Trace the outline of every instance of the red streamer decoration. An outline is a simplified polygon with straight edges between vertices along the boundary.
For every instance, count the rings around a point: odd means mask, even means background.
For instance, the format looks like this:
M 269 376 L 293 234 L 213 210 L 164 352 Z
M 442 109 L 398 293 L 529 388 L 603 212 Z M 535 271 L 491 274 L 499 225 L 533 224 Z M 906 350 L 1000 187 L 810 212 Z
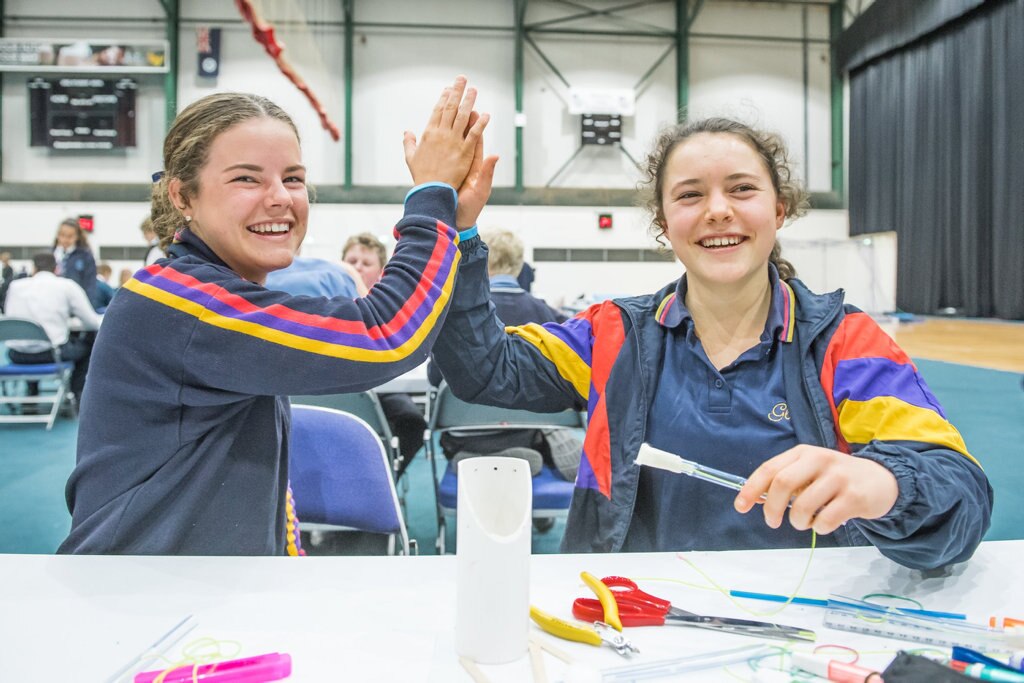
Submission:
M 253 36 L 256 41 L 263 46 L 268 55 L 272 57 L 281 72 L 304 94 L 320 118 L 322 127 L 328 131 L 334 141 L 339 141 L 340 133 L 338 126 L 331 121 L 325 109 L 317 97 L 288 61 L 282 55 L 286 47 L 276 38 L 274 27 L 262 19 L 250 0 L 236 0 L 236 5 L 244 20 L 252 26 Z

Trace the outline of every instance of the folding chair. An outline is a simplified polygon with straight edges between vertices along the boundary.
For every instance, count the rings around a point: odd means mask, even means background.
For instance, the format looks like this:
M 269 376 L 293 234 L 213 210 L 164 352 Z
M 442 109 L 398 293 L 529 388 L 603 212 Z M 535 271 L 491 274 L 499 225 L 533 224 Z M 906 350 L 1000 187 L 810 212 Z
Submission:
M 293 405 L 290 438 L 290 479 L 298 517 L 303 530 L 313 531 L 336 530 L 359 530 L 388 535 L 388 554 L 415 554 L 415 541 L 410 541 L 397 496 L 387 455 L 379 438 L 367 423 L 354 415 L 338 410 L 313 406 Z
M 47 431 L 51 429 L 55 420 L 68 397 L 70 375 L 73 368 L 73 363 L 60 361 L 59 349 L 53 345 L 42 326 L 30 320 L 14 318 L 0 318 L 0 342 L 17 341 L 29 341 L 44 342 L 51 349 L 55 362 L 44 364 L 20 364 L 10 363 L 0 366 L 0 405 L 35 405 L 49 403 L 51 408 L 48 414 L 34 415 L 14 414 L 0 414 L 0 423 L 26 423 L 45 422 Z M 34 396 L 16 395 L 8 392 L 16 382 L 37 382 L 51 380 L 58 384 L 55 394 Z
M 445 553 L 447 516 L 454 517 L 457 506 L 457 479 L 455 469 L 448 462 L 439 479 L 437 461 L 445 462 L 444 456 L 438 457 L 440 435 L 446 432 L 456 432 L 461 435 L 471 435 L 474 431 L 492 433 L 496 430 L 547 429 L 583 429 L 585 425 L 583 414 L 572 409 L 556 413 L 539 413 L 467 403 L 455 397 L 446 383 L 442 382 L 441 386 L 429 398 L 426 450 L 433 477 L 438 524 L 437 549 L 440 555 Z M 540 473 L 533 477 L 533 516 L 535 520 L 566 516 L 575 486 L 573 482 L 566 481 L 545 463 Z
M 392 434 L 379 399 L 373 390 L 343 394 L 309 395 L 297 395 L 289 397 L 292 405 L 316 406 L 330 408 L 347 412 L 358 417 L 368 424 L 377 434 L 385 446 L 392 472 L 396 471 L 398 456 L 396 439 Z

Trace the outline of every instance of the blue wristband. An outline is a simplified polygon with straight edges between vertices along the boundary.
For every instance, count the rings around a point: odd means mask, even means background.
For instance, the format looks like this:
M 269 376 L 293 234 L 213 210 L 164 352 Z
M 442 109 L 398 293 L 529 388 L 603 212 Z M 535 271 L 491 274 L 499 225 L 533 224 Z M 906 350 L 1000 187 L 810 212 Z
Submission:
M 457 206 L 458 196 L 457 191 L 449 184 L 442 182 L 435 181 L 433 182 L 429 182 L 418 185 L 409 190 L 405 198 L 404 202 L 407 202 L 410 197 L 415 193 L 423 189 L 434 187 L 441 187 L 448 188 L 452 193 Z
M 475 225 L 467 229 L 459 231 L 459 240 L 461 243 L 478 235 L 478 227 L 479 226 Z

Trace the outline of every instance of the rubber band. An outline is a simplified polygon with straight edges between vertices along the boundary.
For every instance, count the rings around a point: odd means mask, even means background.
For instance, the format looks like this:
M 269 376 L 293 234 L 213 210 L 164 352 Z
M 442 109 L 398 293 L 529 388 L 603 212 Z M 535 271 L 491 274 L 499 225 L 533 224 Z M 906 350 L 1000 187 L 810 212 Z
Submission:
M 866 621 L 870 623 L 883 623 L 888 621 L 885 617 L 869 617 L 864 613 L 858 611 L 855 616 L 859 619 Z
M 843 663 L 850 664 L 856 664 L 860 658 L 860 653 L 854 648 L 838 644 L 823 644 L 817 646 L 812 650 L 812 654 L 818 654 L 820 650 L 829 649 L 843 651 L 851 653 L 853 655 L 853 659 Z
M 192 670 L 191 679 L 194 683 L 199 683 L 198 675 L 199 667 L 236 658 L 241 653 L 242 647 L 241 642 L 230 640 L 219 640 L 209 637 L 203 637 L 189 643 L 182 647 L 182 658 L 176 662 L 162 655 L 156 658 L 168 664 L 153 681 L 153 683 L 163 683 L 168 674 L 178 669 L 191 666 Z M 229 653 L 223 645 L 233 645 Z
M 816 545 L 817 534 L 812 530 L 811 546 L 807 561 L 796 587 L 786 600 L 776 609 L 765 611 L 751 610 L 739 602 L 724 588 L 694 563 L 681 553 L 677 553 L 677 557 L 688 565 L 740 610 L 748 614 L 760 617 L 766 617 L 776 615 L 788 607 L 799 594 L 802 586 L 809 572 Z
M 762 660 L 777 656 L 779 657 L 779 670 L 784 670 L 785 659 L 791 652 L 788 648 L 776 645 L 770 646 L 776 651 L 749 658 L 747 663 L 751 670 L 756 672 L 761 668 L 759 664 Z
M 888 598 L 908 602 L 914 605 L 916 609 L 923 610 L 924 608 L 923 604 L 917 600 L 909 597 L 894 594 L 884 593 L 869 593 L 861 598 L 861 602 L 867 602 L 876 606 L 888 609 L 893 609 L 893 606 L 879 603 L 871 602 L 869 598 Z

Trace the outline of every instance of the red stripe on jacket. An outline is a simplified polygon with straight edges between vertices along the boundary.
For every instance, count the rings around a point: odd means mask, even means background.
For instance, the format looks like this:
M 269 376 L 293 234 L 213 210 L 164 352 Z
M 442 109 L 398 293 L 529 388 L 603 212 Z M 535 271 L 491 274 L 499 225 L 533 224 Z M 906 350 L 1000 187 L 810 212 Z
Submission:
M 386 338 L 400 331 L 426 297 L 431 288 L 446 254 L 453 242 L 447 236 L 448 227 L 438 221 L 438 237 L 429 261 L 420 280 L 402 308 L 398 310 L 393 318 L 383 325 L 375 325 L 368 328 L 363 320 L 348 320 L 305 313 L 277 304 L 262 308 L 242 297 L 223 289 L 220 285 L 203 282 L 174 269 L 171 265 L 165 266 L 152 265 L 145 269 L 152 274 L 167 278 L 184 286 L 201 291 L 244 314 L 262 312 L 284 320 L 341 333 L 364 335 L 372 339 Z
M 834 401 L 834 377 L 836 368 L 840 361 L 863 358 L 885 358 L 901 364 L 908 364 L 914 366 L 912 361 L 868 315 L 862 312 L 854 312 L 846 315 L 831 338 L 825 356 L 821 371 L 821 383 L 825 391 L 833 417 L 839 450 L 849 453 L 851 449 L 841 432 L 837 407 Z
M 598 398 L 589 417 L 584 443 L 584 449 L 596 479 L 600 492 L 610 499 L 612 474 L 610 437 L 605 393 L 608 377 L 624 342 L 624 331 L 621 313 L 617 306 L 608 301 L 585 312 L 583 316 L 590 320 L 594 338 L 592 352 L 591 385 Z

